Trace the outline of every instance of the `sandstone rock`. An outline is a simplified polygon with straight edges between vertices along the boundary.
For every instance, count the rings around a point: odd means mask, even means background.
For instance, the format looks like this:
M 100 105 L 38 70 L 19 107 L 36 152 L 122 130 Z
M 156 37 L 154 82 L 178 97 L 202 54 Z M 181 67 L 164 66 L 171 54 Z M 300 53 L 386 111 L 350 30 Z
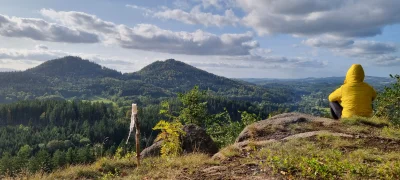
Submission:
M 150 146 L 144 149 L 140 154 L 141 157 L 144 158 L 154 156 L 158 156 L 160 155 L 161 147 L 163 141 L 158 141 L 154 143 Z
M 269 133 L 273 134 L 275 132 L 266 132 L 269 131 L 276 131 L 287 132 L 288 130 L 287 126 L 291 124 L 296 124 L 305 123 L 309 122 L 318 123 L 322 126 L 329 126 L 338 122 L 332 119 L 317 117 L 311 115 L 300 113 L 284 113 L 265 120 L 259 121 L 247 126 L 240 134 L 236 139 L 236 143 L 251 139 L 260 136 L 266 139 L 274 139 L 285 138 L 283 137 L 272 137 L 274 136 L 269 137 L 268 134 Z M 281 136 L 285 136 L 283 132 Z
M 218 148 L 214 142 L 204 129 L 194 124 L 184 125 L 183 129 L 186 133 L 186 135 L 181 139 L 182 143 L 182 148 L 184 152 L 184 153 L 199 152 L 212 155 L 218 152 Z

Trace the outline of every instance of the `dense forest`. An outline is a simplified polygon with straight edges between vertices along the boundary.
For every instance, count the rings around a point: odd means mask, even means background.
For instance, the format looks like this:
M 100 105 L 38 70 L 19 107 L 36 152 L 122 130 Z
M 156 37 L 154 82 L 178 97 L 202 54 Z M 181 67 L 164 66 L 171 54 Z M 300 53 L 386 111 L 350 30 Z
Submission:
M 119 148 L 126 152 L 135 148 L 133 143 L 125 144 L 130 120 L 130 107 L 123 106 L 119 107 L 112 103 L 83 101 L 49 100 L 31 100 L 29 101 L 20 101 L 15 103 L 0 105 L 0 153 L 2 157 L 0 161 L 0 173 L 14 174 L 26 169 L 32 172 L 40 170 L 47 171 L 70 164 L 89 163 L 100 157 L 114 155 Z M 200 102 L 206 102 L 203 121 L 210 123 L 203 126 L 217 128 L 214 123 L 223 126 L 230 122 L 241 122 L 243 112 L 252 114 L 259 119 L 265 118 L 272 112 L 282 112 L 289 107 L 277 104 L 269 104 L 267 108 L 243 101 L 231 100 L 221 97 L 217 97 L 207 94 L 205 90 Z M 139 117 L 141 121 L 142 147 L 150 146 L 158 132 L 152 130 L 159 120 L 167 118 L 160 113 L 163 103 L 168 103 L 169 110 L 172 114 L 179 115 L 183 102 L 178 98 L 170 98 L 162 103 L 150 105 L 139 109 Z M 229 118 L 220 119 L 214 116 L 223 113 Z

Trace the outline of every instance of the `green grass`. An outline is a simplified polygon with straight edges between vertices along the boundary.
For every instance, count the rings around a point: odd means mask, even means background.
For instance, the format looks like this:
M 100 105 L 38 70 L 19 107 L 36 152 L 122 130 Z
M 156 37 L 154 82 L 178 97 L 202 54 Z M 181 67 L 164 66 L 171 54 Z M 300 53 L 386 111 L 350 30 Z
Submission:
M 400 128 L 397 126 L 387 126 L 389 127 L 385 127 L 381 130 L 380 134 L 383 138 L 384 137 L 392 139 L 400 140 Z
M 91 97 L 87 100 L 81 100 L 85 102 L 87 101 L 94 102 L 101 102 L 107 104 L 112 104 L 113 106 L 117 106 L 116 102 L 113 101 L 105 98 L 103 97 L 98 96 L 95 96 Z M 70 101 L 73 99 L 71 98 L 70 99 L 66 99 Z
M 88 100 L 92 102 L 102 102 L 106 104 L 110 104 L 117 105 L 116 103 L 108 99 L 102 97 L 96 96 L 93 97 Z
M 356 141 L 343 139 L 338 137 L 321 136 L 314 140 L 299 139 L 286 142 L 279 142 L 273 143 L 265 147 L 256 154 L 257 158 L 266 160 L 262 164 L 263 168 L 270 169 L 276 174 L 280 174 L 292 178 L 290 177 L 313 179 L 400 179 L 400 152 L 384 152 L 373 147 L 362 147 L 362 141 Z M 356 147 L 355 151 L 352 147 Z
M 240 149 L 234 145 L 230 145 L 220 150 L 220 152 L 219 152 L 222 156 L 219 157 L 221 160 L 224 159 L 240 155 Z
M 380 128 L 384 128 L 382 127 L 388 126 L 390 125 L 389 121 L 386 120 L 381 118 L 374 117 L 370 118 L 360 117 L 354 117 L 350 118 L 345 118 L 341 119 L 341 123 L 349 125 L 366 125 L 375 127 Z

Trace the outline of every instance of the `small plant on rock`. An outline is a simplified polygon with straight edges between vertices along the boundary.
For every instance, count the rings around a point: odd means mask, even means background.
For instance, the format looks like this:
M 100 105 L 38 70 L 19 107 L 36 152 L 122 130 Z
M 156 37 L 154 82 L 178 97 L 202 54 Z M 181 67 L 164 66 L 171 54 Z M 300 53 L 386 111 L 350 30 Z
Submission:
M 161 156 L 165 158 L 166 157 L 174 157 L 180 154 L 182 150 L 180 138 L 181 134 L 182 135 L 186 133 L 182 130 L 182 124 L 178 121 L 169 122 L 162 120 L 152 129 L 155 130 L 161 130 L 161 133 L 157 136 L 156 141 L 162 140 L 163 141 L 161 151 Z

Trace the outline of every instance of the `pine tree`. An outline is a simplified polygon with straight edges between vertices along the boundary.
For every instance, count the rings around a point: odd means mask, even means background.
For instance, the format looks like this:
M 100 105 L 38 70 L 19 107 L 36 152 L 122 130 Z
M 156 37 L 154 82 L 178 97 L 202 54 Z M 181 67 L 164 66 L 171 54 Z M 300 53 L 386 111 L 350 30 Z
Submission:
M 39 170 L 43 171 L 44 172 L 51 172 L 53 169 L 53 165 L 52 163 L 50 154 L 44 149 L 41 149 L 36 155 L 37 164 L 39 165 Z
M 72 147 L 70 147 L 70 149 L 69 147 L 65 156 L 66 158 L 66 162 L 69 164 L 74 164 L 75 162 L 75 155 L 74 151 Z
M 1 174 L 12 173 L 13 171 L 12 162 L 12 158 L 10 153 L 8 152 L 7 152 L 3 154 L 1 159 L 0 160 L 0 172 Z
M 53 155 L 52 162 L 55 167 L 63 167 L 66 163 L 66 153 L 64 151 L 56 150 L 54 154 Z
M 193 89 L 188 92 L 184 94 L 178 94 L 178 96 L 183 105 L 183 108 L 181 109 L 179 118 L 183 120 L 186 124 L 192 123 L 203 127 L 205 126 L 205 123 L 208 117 L 207 106 L 207 102 L 202 102 L 203 99 L 205 95 L 205 91 L 200 91 L 198 86 L 195 86 Z

